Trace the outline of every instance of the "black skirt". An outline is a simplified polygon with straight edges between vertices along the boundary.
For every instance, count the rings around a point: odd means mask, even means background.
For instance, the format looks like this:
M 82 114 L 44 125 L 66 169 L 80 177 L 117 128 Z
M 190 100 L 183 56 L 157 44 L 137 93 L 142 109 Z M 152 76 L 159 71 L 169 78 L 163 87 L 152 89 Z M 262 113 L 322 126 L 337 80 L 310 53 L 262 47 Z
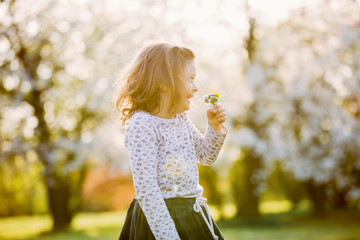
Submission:
M 170 214 L 175 223 L 176 228 L 181 240 L 210 240 L 214 238 L 204 218 L 201 213 L 194 210 L 195 198 L 173 198 L 169 199 L 164 199 Z M 128 209 L 125 221 L 118 240 L 156 240 L 148 224 L 145 216 L 136 198 L 134 198 Z M 221 233 L 218 227 L 215 223 L 212 217 L 210 217 L 213 225 L 214 234 L 221 240 L 225 239 Z M 206 214 L 206 210 L 204 206 L 201 206 L 203 212 Z

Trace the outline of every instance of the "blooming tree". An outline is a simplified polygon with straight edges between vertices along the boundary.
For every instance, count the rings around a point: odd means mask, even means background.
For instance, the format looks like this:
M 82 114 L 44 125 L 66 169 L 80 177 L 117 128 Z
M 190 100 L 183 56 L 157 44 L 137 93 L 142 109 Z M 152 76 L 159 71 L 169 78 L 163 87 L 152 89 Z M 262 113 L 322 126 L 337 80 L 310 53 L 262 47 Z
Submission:
M 317 11 L 305 7 L 295 12 L 284 22 L 275 28 L 268 30 L 260 40 L 254 63 L 248 67 L 246 82 L 249 92 L 243 99 L 253 111 L 245 113 L 237 119 L 242 119 L 234 144 L 241 147 L 252 147 L 262 158 L 262 166 L 252 179 L 258 183 L 257 188 L 260 192 L 265 189 L 264 180 L 268 175 L 274 161 L 279 160 L 283 169 L 291 173 L 297 180 L 308 183 L 310 196 L 314 199 L 315 208 L 322 208 L 324 200 L 331 199 L 334 205 L 339 201 L 344 203 L 359 199 L 359 126 L 359 68 L 356 60 L 359 55 L 358 41 L 359 37 L 359 5 L 351 1 L 324 1 L 319 3 Z M 316 195 L 320 188 L 324 194 L 320 198 Z M 250 117 L 256 125 L 246 123 Z

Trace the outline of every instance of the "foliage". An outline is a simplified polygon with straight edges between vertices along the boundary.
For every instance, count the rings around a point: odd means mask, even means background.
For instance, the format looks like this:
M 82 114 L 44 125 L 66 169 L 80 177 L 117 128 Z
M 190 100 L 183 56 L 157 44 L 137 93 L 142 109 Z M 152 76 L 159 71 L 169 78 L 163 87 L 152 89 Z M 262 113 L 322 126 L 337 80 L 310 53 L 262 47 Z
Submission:
M 39 7 L 29 6 L 30 2 L 14 1 L 1 3 L 0 7 L 5 14 L 5 20 L 1 26 L 1 33 L 0 40 L 3 54 L 1 60 L 1 83 L 0 87 L 1 97 L 1 132 L 2 150 L 1 161 L 9 164 L 18 158 L 30 161 L 29 156 L 32 152 L 32 158 L 41 163 L 43 168 L 41 173 L 46 190 L 49 211 L 53 214 L 55 227 L 64 227 L 70 222 L 72 216 L 80 209 L 81 203 L 80 195 L 83 181 L 90 166 L 96 159 L 96 155 L 103 143 L 101 137 L 94 138 L 100 128 L 106 107 L 102 107 L 103 101 L 110 100 L 101 97 L 107 84 L 104 85 L 104 79 L 94 74 L 94 56 L 91 40 L 98 39 L 101 35 L 83 28 L 76 19 L 71 19 L 71 15 L 62 14 L 56 17 L 61 8 L 54 7 L 55 1 L 45 3 Z M 82 37 L 90 33 L 91 37 L 84 41 Z M 15 180 L 9 184 L 16 184 Z M 95 144 L 99 147 L 94 149 Z M 65 36 L 65 32 L 70 35 Z
M 0 161 L 0 191 L 1 195 L 0 216 L 32 214 L 43 214 L 47 212 L 46 195 L 41 177 L 41 172 L 43 168 L 39 162 L 35 159 L 30 157 L 31 161 L 27 161 L 20 156 L 15 156 L 7 161 Z
M 317 13 L 305 8 L 293 14 L 291 18 L 277 28 L 277 36 L 270 34 L 263 41 L 264 46 L 271 44 L 275 49 L 270 53 L 264 48 L 263 55 L 266 75 L 273 80 L 274 84 L 279 90 L 278 100 L 283 102 L 276 107 L 278 111 L 274 118 L 276 123 L 271 130 L 271 149 L 276 149 L 274 157 L 282 160 L 282 165 L 285 170 L 293 173 L 298 180 L 312 182 L 316 185 L 323 185 L 330 197 L 345 189 L 348 203 L 360 197 L 360 186 L 358 181 L 360 157 L 359 147 L 360 141 L 358 129 L 359 122 L 358 113 L 360 111 L 358 95 L 360 88 L 358 80 L 359 73 L 357 59 L 360 49 L 355 47 L 360 33 L 356 30 L 359 26 L 359 16 L 354 13 L 360 10 L 359 5 L 346 1 L 342 4 L 332 1 L 324 1 Z M 285 34 L 287 41 L 279 46 L 279 35 Z M 349 102 L 353 106 L 351 111 L 343 102 Z M 298 34 L 292 34 L 295 28 Z
M 238 129 L 231 142 L 237 147 L 252 147 L 262 158 L 261 168 L 251 177 L 257 184 L 259 194 L 266 189 L 266 180 L 271 172 L 273 163 L 280 160 L 281 169 L 292 174 L 298 181 L 302 181 L 308 186 L 309 196 L 313 199 L 315 206 L 324 206 L 324 201 L 332 204 L 335 198 L 341 196 L 343 205 L 352 206 L 360 199 L 360 188 L 358 176 L 360 171 L 359 104 L 358 94 L 360 87 L 358 80 L 360 72 L 356 59 L 359 54 L 358 42 L 359 36 L 358 26 L 359 22 L 359 5 L 353 2 L 345 1 L 341 4 L 336 1 L 319 1 L 317 11 L 304 7 L 291 14 L 288 19 L 274 28 L 263 29 L 263 34 L 252 62 L 246 69 L 245 93 L 242 98 L 242 104 L 247 111 L 240 112 L 234 120 L 234 126 Z

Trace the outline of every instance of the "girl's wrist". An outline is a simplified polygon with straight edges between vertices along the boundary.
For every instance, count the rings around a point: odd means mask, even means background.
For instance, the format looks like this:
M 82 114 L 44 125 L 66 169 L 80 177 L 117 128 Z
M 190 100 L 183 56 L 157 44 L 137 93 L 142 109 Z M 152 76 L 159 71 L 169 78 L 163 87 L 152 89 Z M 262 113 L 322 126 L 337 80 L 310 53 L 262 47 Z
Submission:
M 209 124 L 214 130 L 223 134 L 227 133 L 226 132 L 226 128 L 222 123 L 220 124 L 215 125 L 210 123 Z

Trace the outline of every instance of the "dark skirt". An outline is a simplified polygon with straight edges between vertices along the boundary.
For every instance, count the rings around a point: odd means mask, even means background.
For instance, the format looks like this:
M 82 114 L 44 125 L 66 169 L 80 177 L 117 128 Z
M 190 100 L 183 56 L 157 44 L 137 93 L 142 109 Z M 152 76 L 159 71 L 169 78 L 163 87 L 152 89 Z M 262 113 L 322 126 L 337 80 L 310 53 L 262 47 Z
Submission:
M 214 239 L 202 215 L 194 210 L 193 206 L 195 202 L 195 198 L 174 198 L 170 199 L 164 199 L 170 214 L 175 223 L 176 228 L 181 240 L 208 240 Z M 144 214 L 136 198 L 134 198 L 128 209 L 125 221 L 118 240 L 155 240 L 155 238 L 151 231 Z M 225 239 L 212 218 L 210 219 L 213 223 L 214 232 L 218 237 L 219 240 Z M 205 214 L 205 208 L 202 206 L 203 210 Z

